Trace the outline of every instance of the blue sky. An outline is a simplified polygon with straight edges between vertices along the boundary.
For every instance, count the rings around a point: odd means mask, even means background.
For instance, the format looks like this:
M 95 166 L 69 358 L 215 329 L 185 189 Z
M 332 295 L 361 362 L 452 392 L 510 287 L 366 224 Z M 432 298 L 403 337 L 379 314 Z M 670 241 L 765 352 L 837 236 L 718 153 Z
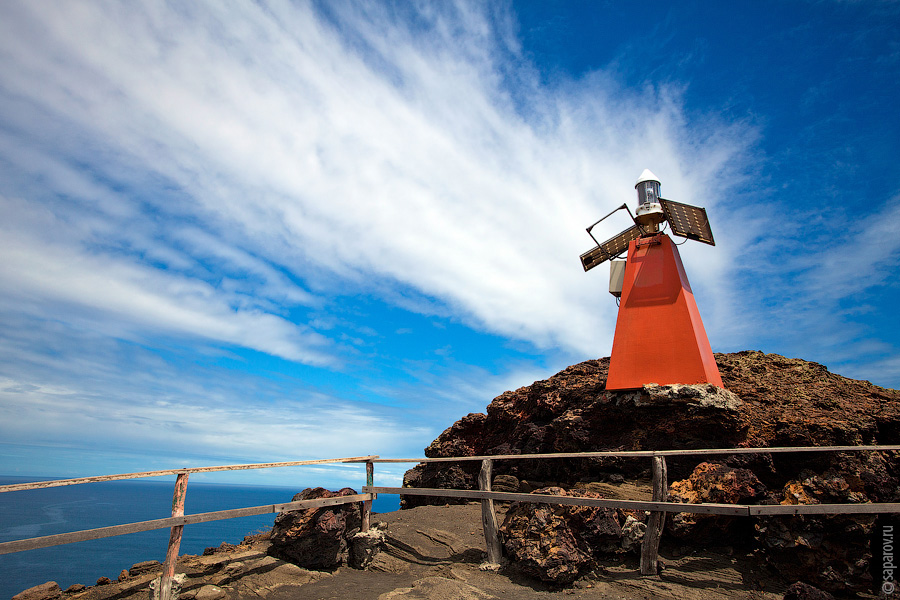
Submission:
M 577 257 L 593 245 L 583 228 L 622 202 L 634 203 L 634 181 L 645 167 L 660 176 L 663 196 L 707 208 L 718 246 L 689 243 L 680 248 L 714 351 L 756 349 L 819 361 L 838 373 L 890 387 L 900 386 L 897 313 L 900 204 L 900 123 L 896 108 L 900 90 L 900 5 L 895 2 L 479 2 L 167 3 L 7 1 L 0 11 L 0 474 L 72 476 L 194 466 L 360 455 L 414 456 L 458 417 L 483 410 L 492 398 L 580 361 L 609 355 L 617 312 L 602 268 L 585 275 Z M 359 483 L 358 467 L 302 470 L 291 477 L 326 484 Z M 217 480 L 283 484 L 282 472 L 234 474 Z M 629 225 L 613 217 L 594 231 L 599 239 Z M 379 468 L 383 483 L 397 482 L 406 466 Z

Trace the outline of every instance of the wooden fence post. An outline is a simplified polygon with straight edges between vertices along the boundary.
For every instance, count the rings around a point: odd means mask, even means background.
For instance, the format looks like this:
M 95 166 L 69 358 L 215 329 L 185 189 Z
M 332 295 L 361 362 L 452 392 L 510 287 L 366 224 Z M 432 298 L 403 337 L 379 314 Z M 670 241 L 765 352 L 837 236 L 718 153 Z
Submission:
M 361 520 L 361 531 L 365 532 L 369 530 L 371 517 L 372 500 L 366 500 L 362 503 Z M 370 487 L 374 486 L 374 464 L 371 460 L 366 462 L 366 485 Z
M 487 553 L 487 563 L 499 565 L 501 558 L 501 547 L 497 522 L 494 508 L 493 499 L 481 499 L 483 533 L 485 538 Z M 490 459 L 483 459 L 480 473 L 478 479 L 479 489 L 483 491 L 491 491 L 492 467 L 493 461 Z
M 159 600 L 175 600 L 172 586 L 184 525 L 171 527 L 169 542 L 162 574 L 159 585 Z M 185 501 L 189 472 L 182 472 L 177 475 L 173 496 L 172 507 L 172 517 L 184 516 Z
M 649 516 L 641 550 L 641 575 L 658 575 L 658 548 L 667 512 L 659 511 L 653 511 Z M 657 456 L 653 458 L 652 479 L 652 501 L 657 502 L 665 502 L 667 498 L 668 487 L 667 480 L 667 468 L 664 456 Z

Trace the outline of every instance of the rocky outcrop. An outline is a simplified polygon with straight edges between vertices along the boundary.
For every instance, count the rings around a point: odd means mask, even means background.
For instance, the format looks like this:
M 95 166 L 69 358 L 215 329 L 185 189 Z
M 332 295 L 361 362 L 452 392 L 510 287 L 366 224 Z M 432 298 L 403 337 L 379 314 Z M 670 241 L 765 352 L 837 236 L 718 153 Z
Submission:
M 648 386 L 636 391 L 606 391 L 608 359 L 590 360 L 570 367 L 547 379 L 499 396 L 488 405 L 486 414 L 468 414 L 445 431 L 424 450 L 427 457 L 498 455 L 586 451 L 890 444 L 900 444 L 900 392 L 831 373 L 821 364 L 759 352 L 749 351 L 716 355 L 725 390 L 711 386 Z M 685 502 L 802 503 L 815 502 L 900 502 L 900 464 L 897 453 L 840 453 L 828 452 L 668 458 L 671 500 Z M 834 538 L 837 552 L 838 538 L 826 532 L 820 545 L 814 532 L 825 517 L 779 518 L 781 522 L 682 514 L 668 520 L 667 536 L 680 538 L 682 544 L 743 541 L 771 554 L 771 563 L 778 569 L 780 548 L 806 557 L 802 540 L 810 543 L 810 582 L 833 591 L 865 589 L 864 564 L 851 566 L 825 541 Z M 495 462 L 493 482 L 505 491 L 529 492 L 548 485 L 564 488 L 649 478 L 650 463 L 644 459 L 606 458 Z M 473 462 L 420 464 L 405 474 L 404 486 L 475 489 L 479 463 Z M 830 519 L 829 524 L 842 535 L 849 534 L 849 522 L 856 523 L 861 540 L 867 528 L 865 518 Z M 403 508 L 430 503 L 454 503 L 454 499 L 403 496 Z M 829 559 L 839 566 L 827 570 Z
M 334 569 L 346 563 L 348 557 L 349 541 L 360 529 L 361 523 L 360 509 L 357 503 L 301 510 L 282 513 L 276 518 L 271 535 L 271 546 L 269 550 L 271 555 L 307 569 L 324 570 Z M 352 495 L 357 493 L 348 487 L 335 492 L 319 488 L 308 488 L 293 497 L 292 501 L 296 501 Z
M 62 597 L 62 591 L 56 581 L 50 581 L 25 590 L 13 596 L 12 600 L 56 600 Z

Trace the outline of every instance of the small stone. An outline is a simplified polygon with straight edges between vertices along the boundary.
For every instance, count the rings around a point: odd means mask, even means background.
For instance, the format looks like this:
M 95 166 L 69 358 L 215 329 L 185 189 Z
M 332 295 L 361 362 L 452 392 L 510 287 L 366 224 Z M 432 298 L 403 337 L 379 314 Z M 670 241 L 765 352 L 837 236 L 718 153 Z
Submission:
M 171 585 L 170 589 L 173 597 L 178 598 L 187 576 L 185 573 L 176 573 L 172 578 L 170 584 Z M 151 600 L 159 600 L 161 581 L 162 577 L 160 576 L 150 582 L 151 593 L 150 596 Z
M 646 523 L 642 522 L 630 515 L 628 515 L 622 527 L 622 533 L 621 546 L 623 550 L 628 551 L 632 550 L 640 552 L 641 547 L 646 530 Z
M 13 596 L 11 600 L 50 600 L 60 598 L 63 592 L 55 581 L 50 581 L 43 584 L 29 588 Z
M 349 559 L 349 563 L 352 568 L 360 569 L 364 569 L 370 565 L 376 555 L 381 551 L 385 544 L 386 537 L 384 531 L 380 529 L 370 529 L 366 532 L 361 532 L 357 533 L 350 538 Z
M 491 487 L 492 491 L 501 492 L 512 492 L 514 493 L 519 491 L 519 479 L 511 475 L 498 475 L 494 477 Z
M 100 577 L 96 582 L 95 586 L 103 586 L 108 585 L 112 583 L 111 580 L 107 577 Z
M 120 573 L 117 579 L 118 582 L 122 582 L 129 578 L 129 572 L 127 569 L 123 569 Z
M 195 593 L 195 600 L 219 600 L 225 597 L 226 593 L 222 588 L 214 585 L 204 585 Z

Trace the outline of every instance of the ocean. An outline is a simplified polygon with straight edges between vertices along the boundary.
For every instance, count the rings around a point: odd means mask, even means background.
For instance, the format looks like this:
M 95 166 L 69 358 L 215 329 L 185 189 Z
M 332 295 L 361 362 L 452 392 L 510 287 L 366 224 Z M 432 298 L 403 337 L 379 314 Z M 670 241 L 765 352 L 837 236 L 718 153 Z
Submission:
M 167 517 L 171 515 L 171 503 L 174 481 L 130 480 L 87 484 L 4 493 L 0 494 L 0 542 Z M 7 600 L 20 591 L 48 581 L 56 581 L 63 590 L 75 583 L 92 585 L 102 576 L 115 580 L 121 571 L 145 560 L 163 561 L 168 541 L 169 529 L 157 530 L 16 553 L 0 555 L 0 600 Z M 189 482 L 185 514 L 198 513 L 287 502 L 304 487 L 272 487 L 212 484 Z M 275 514 L 267 514 L 185 526 L 180 554 L 202 554 L 204 549 L 225 542 L 236 544 L 246 535 L 267 530 L 273 523 Z M 389 512 L 399 509 L 399 496 L 382 494 L 373 503 L 373 512 Z M 0 477 L 0 486 L 36 480 L 20 477 Z

